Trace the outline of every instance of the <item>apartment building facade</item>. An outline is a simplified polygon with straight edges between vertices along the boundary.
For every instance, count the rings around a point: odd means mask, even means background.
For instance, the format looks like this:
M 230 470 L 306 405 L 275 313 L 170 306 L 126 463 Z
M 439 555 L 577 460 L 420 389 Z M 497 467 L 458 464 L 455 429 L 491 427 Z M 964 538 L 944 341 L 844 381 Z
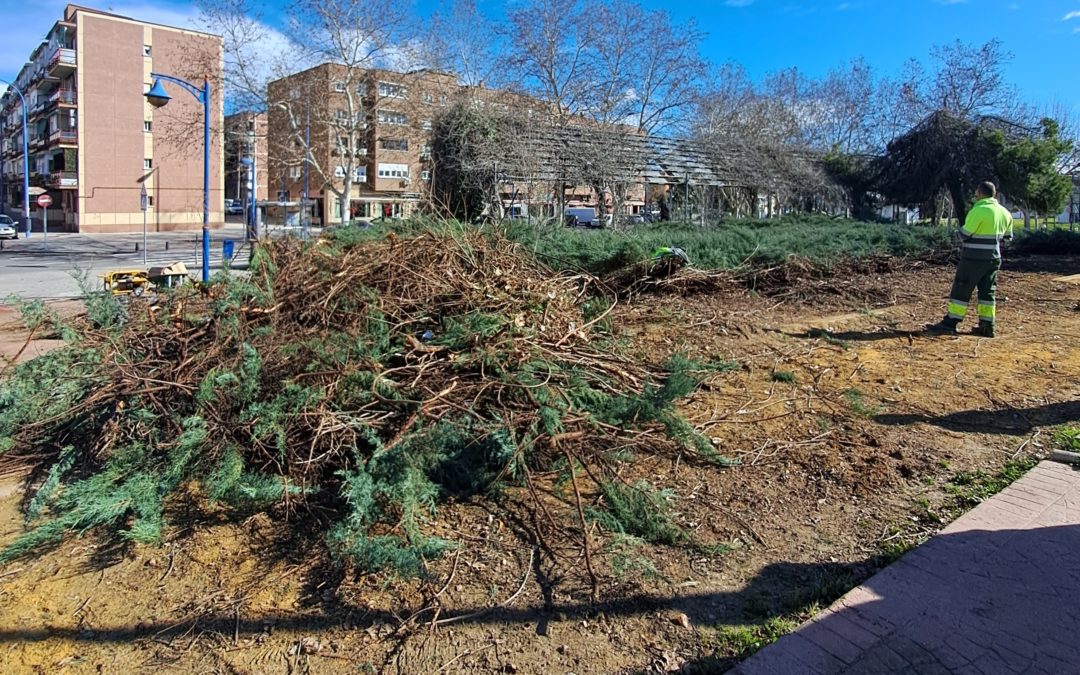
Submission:
M 337 64 L 326 63 L 272 82 L 268 88 L 269 107 L 268 126 L 270 161 L 269 193 L 272 200 L 309 204 L 313 223 L 330 224 L 340 222 L 344 213 L 348 218 L 403 217 L 412 214 L 424 204 L 430 174 L 430 130 L 440 108 L 448 105 L 459 87 L 455 75 L 427 70 L 402 73 L 375 69 L 350 69 Z M 348 205 L 344 203 L 345 174 L 351 175 Z
M 161 25 L 69 4 L 13 82 L 26 96 L 29 132 L 30 186 L 46 190 L 54 202 L 48 215 L 50 228 L 84 232 L 122 232 L 142 229 L 140 189 L 144 183 L 148 192 L 147 224 L 155 231 L 201 228 L 203 171 L 202 103 L 173 85 L 165 84 L 174 98 L 165 108 L 155 109 L 143 97 L 151 85 L 151 71 L 200 82 L 203 73 L 213 82 L 221 82 L 222 42 L 218 36 Z M 3 180 L 0 198 L 9 210 L 22 203 L 23 175 L 21 99 L 10 89 L 0 100 L 0 152 Z M 211 98 L 211 170 L 210 223 L 223 223 L 222 164 L 222 96 L 215 91 Z

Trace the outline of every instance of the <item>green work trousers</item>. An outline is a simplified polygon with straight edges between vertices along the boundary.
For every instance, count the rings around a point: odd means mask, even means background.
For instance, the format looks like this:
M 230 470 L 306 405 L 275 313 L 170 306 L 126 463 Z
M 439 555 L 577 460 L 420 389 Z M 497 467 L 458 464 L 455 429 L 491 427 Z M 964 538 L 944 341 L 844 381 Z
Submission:
M 947 308 L 948 317 L 959 320 L 965 317 L 973 289 L 978 289 L 978 316 L 980 321 L 994 323 L 996 316 L 996 296 L 997 274 L 1001 265 L 1001 258 L 983 259 L 962 258 L 958 265 Z

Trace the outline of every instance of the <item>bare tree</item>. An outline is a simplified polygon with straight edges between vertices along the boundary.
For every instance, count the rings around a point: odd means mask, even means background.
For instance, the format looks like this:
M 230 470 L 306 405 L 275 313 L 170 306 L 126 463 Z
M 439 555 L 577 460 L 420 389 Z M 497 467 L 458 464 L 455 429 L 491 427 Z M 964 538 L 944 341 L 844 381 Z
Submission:
M 371 76 L 372 69 L 411 61 L 410 46 L 405 37 L 412 34 L 412 15 L 407 6 L 393 0 L 295 0 L 286 11 L 287 36 L 268 27 L 260 18 L 261 3 L 250 0 L 200 0 L 201 22 L 223 36 L 225 45 L 224 86 L 228 89 L 233 106 L 245 109 L 266 110 L 270 118 L 270 160 L 283 172 L 301 170 L 313 175 L 317 186 L 338 197 L 338 216 L 347 218 L 355 183 L 365 165 L 369 123 L 375 116 L 380 102 L 386 98 L 399 98 L 400 91 L 384 91 Z M 268 83 L 293 75 L 288 84 L 271 89 Z M 317 75 L 310 68 L 325 63 L 329 67 Z M 327 147 L 331 153 L 316 152 Z
M 495 24 L 479 11 L 475 0 L 454 0 L 449 8 L 436 11 L 428 22 L 419 46 L 418 57 L 425 66 L 455 74 L 461 84 L 469 87 L 488 86 L 500 86 L 505 84 L 503 72 L 499 67 L 500 49 L 495 37 L 497 33 Z

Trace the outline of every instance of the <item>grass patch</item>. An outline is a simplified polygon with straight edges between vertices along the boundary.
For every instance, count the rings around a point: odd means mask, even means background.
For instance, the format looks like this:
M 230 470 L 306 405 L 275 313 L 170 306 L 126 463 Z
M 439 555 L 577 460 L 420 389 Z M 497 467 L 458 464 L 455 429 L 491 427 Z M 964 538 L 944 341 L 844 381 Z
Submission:
M 711 661 L 718 666 L 728 666 L 745 659 L 794 630 L 856 586 L 861 581 L 853 574 L 843 572 L 800 587 L 776 601 L 771 600 L 763 592 L 745 598 L 743 612 L 745 617 L 750 623 L 720 627 L 706 647 L 712 651 Z
M 856 415 L 866 418 L 872 418 L 880 414 L 883 410 L 881 406 L 867 403 L 865 395 L 859 390 L 853 388 L 845 391 L 843 395 L 849 407 Z
M 1055 447 L 1061 450 L 1072 452 L 1080 452 L 1080 425 L 1065 425 L 1054 430 L 1052 437 L 1052 441 Z
M 778 383 L 797 384 L 797 377 L 792 371 L 778 371 L 774 370 L 771 374 L 771 380 Z
M 823 340 L 827 343 L 840 348 L 845 351 L 850 347 L 849 343 L 836 337 L 828 331 L 823 329 L 811 329 L 807 332 L 809 337 Z
M 946 488 L 951 497 L 951 506 L 953 511 L 962 511 L 981 503 L 1004 489 L 1027 473 L 1038 462 L 1033 457 L 1008 461 L 1000 470 L 991 474 L 979 470 L 971 472 L 959 472 L 951 478 Z

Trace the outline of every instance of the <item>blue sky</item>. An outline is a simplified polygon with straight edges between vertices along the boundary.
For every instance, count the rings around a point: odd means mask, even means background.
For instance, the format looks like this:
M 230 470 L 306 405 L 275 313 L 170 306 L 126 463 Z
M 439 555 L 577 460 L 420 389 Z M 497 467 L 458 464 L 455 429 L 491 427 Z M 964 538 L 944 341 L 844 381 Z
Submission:
M 992 38 L 1000 38 L 1015 56 L 1008 69 L 1009 78 L 1029 101 L 1040 103 L 1063 103 L 1080 113 L 1080 86 L 1076 85 L 1080 61 L 1080 0 L 693 0 L 643 0 L 646 6 L 667 9 L 678 23 L 694 18 L 708 34 L 702 53 L 713 62 L 739 61 L 755 79 L 770 71 L 795 66 L 815 77 L 856 56 L 865 56 L 878 74 L 894 75 L 905 60 L 912 57 L 924 59 L 933 45 L 958 39 L 977 44 Z M 12 78 L 36 43 L 61 14 L 65 0 L 0 0 L 0 24 L 5 27 L 0 45 L 0 78 Z M 195 13 L 191 2 L 180 0 L 104 0 L 81 0 L 80 4 L 109 8 L 130 16 L 179 25 L 189 25 Z M 494 17 L 500 16 L 506 3 L 480 0 L 482 10 Z M 439 5 L 439 0 L 417 0 L 417 14 L 427 15 Z M 269 7 L 264 17 L 272 24 L 274 12 Z M 274 0 L 267 6 L 284 5 L 283 0 Z M 643 48 L 651 47 L 643 37 Z

